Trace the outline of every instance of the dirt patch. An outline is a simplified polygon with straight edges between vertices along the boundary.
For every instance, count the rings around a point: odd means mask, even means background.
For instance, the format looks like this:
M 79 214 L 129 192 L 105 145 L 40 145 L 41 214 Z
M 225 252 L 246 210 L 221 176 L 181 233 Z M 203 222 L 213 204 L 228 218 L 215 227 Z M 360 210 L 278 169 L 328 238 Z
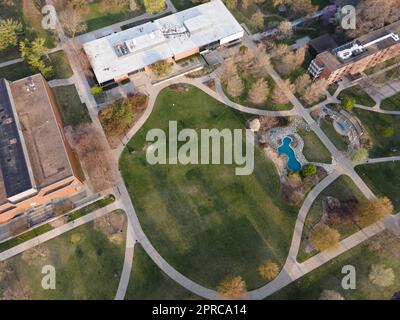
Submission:
M 123 234 L 127 219 L 125 212 L 121 210 L 118 210 L 114 212 L 103 217 L 99 218 L 94 221 L 94 226 L 97 231 L 101 232 L 107 236 L 112 238 L 111 236 L 113 236 L 117 234 Z
M 47 259 L 49 257 L 50 253 L 49 249 L 41 246 L 37 246 L 22 253 L 21 257 L 23 261 L 30 265 L 44 263 Z
M 90 189 L 95 193 L 97 193 L 111 188 L 115 185 L 116 177 L 111 153 L 103 134 L 92 124 L 84 124 L 75 129 L 71 134 L 67 134 L 68 139 L 74 150 L 80 162 Z

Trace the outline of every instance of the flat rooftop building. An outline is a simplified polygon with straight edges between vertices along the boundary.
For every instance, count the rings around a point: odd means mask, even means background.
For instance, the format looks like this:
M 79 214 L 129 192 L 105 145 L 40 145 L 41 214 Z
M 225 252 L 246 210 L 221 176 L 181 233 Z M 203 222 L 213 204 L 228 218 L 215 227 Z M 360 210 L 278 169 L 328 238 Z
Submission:
M 84 44 L 84 49 L 88 57 L 97 79 L 100 84 L 126 79 L 132 73 L 142 71 L 148 66 L 158 61 L 171 59 L 179 60 L 192 55 L 242 38 L 244 34 L 244 30 L 225 6 L 220 0 L 213 0 L 207 3 L 140 25 Z
M 310 65 L 308 71 L 315 79 L 321 77 L 328 80 L 329 84 L 340 80 L 347 75 L 357 75 L 365 70 L 396 56 L 400 54 L 400 20 L 394 23 L 360 37 L 349 43 L 321 53 L 317 55 Z
M 77 162 L 72 151 L 64 135 L 61 118 L 51 91 L 43 77 L 40 74 L 13 82 L 9 82 L 4 79 L 0 79 L 0 223 L 7 221 L 20 213 L 62 197 L 70 196 L 78 191 L 82 185 Z

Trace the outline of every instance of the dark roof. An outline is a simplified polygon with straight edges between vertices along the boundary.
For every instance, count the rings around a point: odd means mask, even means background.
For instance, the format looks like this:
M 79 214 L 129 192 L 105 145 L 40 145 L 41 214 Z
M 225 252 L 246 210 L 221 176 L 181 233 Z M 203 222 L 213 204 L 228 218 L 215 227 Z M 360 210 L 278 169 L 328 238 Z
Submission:
M 326 34 L 323 35 L 313 39 L 309 42 L 309 46 L 311 46 L 317 53 L 321 53 L 325 51 L 328 51 L 337 47 L 338 45 L 335 41 L 330 35 Z
M 21 141 L 13 111 L 10 97 L 7 88 L 7 84 L 5 79 L 0 79 L 0 168 L 2 173 L 5 190 L 8 198 L 16 195 L 32 188 L 27 164 L 25 159 Z

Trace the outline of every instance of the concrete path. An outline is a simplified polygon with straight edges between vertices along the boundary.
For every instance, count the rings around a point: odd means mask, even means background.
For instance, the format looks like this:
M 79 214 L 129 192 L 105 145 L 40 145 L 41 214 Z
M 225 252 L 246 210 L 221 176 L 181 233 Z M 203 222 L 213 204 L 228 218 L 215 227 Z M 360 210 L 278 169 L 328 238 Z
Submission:
M 0 63 L 0 68 L 12 65 L 18 63 L 25 61 L 24 60 L 24 58 L 19 58 L 11 60 L 4 62 Z
M 129 283 L 130 277 L 132 270 L 134 251 L 135 242 L 134 235 L 131 223 L 128 223 L 126 243 L 125 256 L 122 273 L 116 295 L 114 300 L 124 300 L 125 296 Z
M 375 112 L 384 114 L 393 115 L 400 115 L 400 111 L 393 111 L 381 109 L 379 105 L 377 105 L 374 107 L 373 108 L 358 104 L 356 104 L 355 107 L 361 109 L 366 110 L 371 112 Z
M 400 161 L 400 156 L 394 156 L 392 157 L 374 158 L 365 160 L 362 164 L 372 164 L 376 163 L 391 162 Z
M 245 107 L 232 102 L 224 95 L 217 83 L 217 93 L 200 82 L 204 79 L 177 79 L 166 82 L 156 87 L 150 85 L 147 89 L 149 94 L 149 105 L 144 114 L 126 136 L 118 149 L 114 150 L 115 164 L 117 168 L 119 158 L 124 146 L 143 125 L 151 113 L 158 94 L 162 89 L 173 83 L 187 83 L 197 87 L 218 100 L 237 110 L 257 115 L 273 115 L 277 116 L 292 115 L 299 115 L 304 119 L 332 154 L 334 170 L 331 174 L 317 185 L 307 196 L 299 212 L 288 257 L 284 267 L 278 277 L 268 284 L 256 290 L 249 292 L 247 298 L 254 299 L 260 299 L 264 298 L 327 261 L 344 252 L 346 248 L 357 245 L 379 231 L 372 226 L 368 230 L 363 230 L 365 236 L 354 235 L 348 239 L 343 240 L 341 246 L 335 252 L 318 254 L 318 258 L 299 264 L 296 259 L 300 245 L 302 232 L 305 220 L 312 203 L 323 190 L 339 176 L 343 174 L 350 176 L 363 193 L 369 198 L 373 198 L 374 194 L 354 170 L 354 165 L 343 153 L 339 152 L 313 119 L 297 98 L 288 89 L 283 81 L 271 66 L 266 66 L 268 72 L 280 88 L 286 93 L 294 108 L 288 111 L 268 111 Z M 127 213 L 128 219 L 133 231 L 128 233 L 135 235 L 135 239 L 140 242 L 146 252 L 159 268 L 171 278 L 183 287 L 197 295 L 209 299 L 219 299 L 218 292 L 204 287 L 194 282 L 180 273 L 163 258 L 153 246 L 143 231 L 132 202 L 121 175 L 118 173 L 115 191 L 119 206 Z M 82 100 L 88 107 L 93 123 L 101 128 L 97 115 L 97 107 L 94 99 L 90 92 L 90 88 L 78 62 L 74 58 L 74 52 L 70 40 L 60 33 L 63 48 L 66 52 L 74 72 L 73 81 Z M 132 265 L 133 247 L 128 239 L 123 272 L 115 299 L 122 299 L 125 294 Z M 134 21 L 143 19 L 143 17 L 135 17 Z M 21 252 L 22 248 L 17 249 L 13 248 L 12 250 Z M 120 25 L 131 23 L 125 21 Z M 104 28 L 107 32 L 113 29 Z
M 4 251 L 0 253 L 0 261 L 3 261 L 21 253 L 34 247 L 40 244 L 55 238 L 62 234 L 85 224 L 98 218 L 103 216 L 108 213 L 121 208 L 119 201 L 116 201 L 111 204 L 105 207 L 99 209 L 82 217 L 70 222 L 63 225 L 38 236 L 21 244 Z
M 49 86 L 53 88 L 56 87 L 64 86 L 73 85 L 75 84 L 73 75 L 72 77 L 71 77 L 67 79 L 57 79 L 49 81 L 48 82 Z

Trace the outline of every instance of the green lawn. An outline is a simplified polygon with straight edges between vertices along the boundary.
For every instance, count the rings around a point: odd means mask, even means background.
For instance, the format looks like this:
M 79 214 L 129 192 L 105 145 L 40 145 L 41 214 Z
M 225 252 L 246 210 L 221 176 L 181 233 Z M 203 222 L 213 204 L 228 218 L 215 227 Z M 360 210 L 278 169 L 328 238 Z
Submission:
M 370 152 L 370 157 L 383 157 L 396 155 L 400 155 L 400 116 L 396 116 L 378 113 L 360 109 L 356 108 L 352 110 L 361 121 L 373 143 L 373 148 Z M 381 130 L 387 127 L 394 127 L 394 135 L 391 137 L 386 137 L 382 134 Z
M 5 78 L 10 81 L 15 81 L 35 74 L 39 73 L 39 71 L 32 69 L 30 65 L 24 61 L 18 63 L 3 67 L 0 68 L 0 78 Z M 58 51 L 53 53 L 49 54 L 50 62 L 54 69 L 54 73 L 48 80 L 68 78 L 72 76 L 73 73 L 64 52 L 62 51 Z
M 179 11 L 181 11 L 189 8 L 194 6 L 193 2 L 190 0 L 172 0 L 172 2 L 175 8 Z
M 61 235 L 54 239 L 44 243 L 19 255 L 7 260 L 1 266 L 0 297 L 5 298 L 10 297 L 12 292 L 15 299 L 58 299 L 74 299 L 78 300 L 93 299 L 114 299 L 117 289 L 123 265 L 125 249 L 126 223 L 126 217 L 124 212 L 116 211 Z M 44 265 L 54 265 L 56 272 L 56 290 L 44 290 L 40 284 L 44 276 L 41 272 Z
M 83 14 L 83 18 L 85 19 L 88 29 L 84 32 L 88 32 L 105 27 L 140 15 L 144 13 L 143 7 L 138 11 L 134 12 L 130 9 L 128 5 L 120 7 L 116 6 L 112 6 L 108 5 L 103 7 L 101 4 L 102 0 L 96 0 L 89 4 L 89 8 L 88 12 Z
M 395 207 L 395 211 L 400 211 L 400 177 L 399 173 L 400 169 L 400 162 L 390 162 L 362 165 L 356 167 L 356 171 L 363 179 L 375 194 L 381 196 L 388 196 L 391 200 Z
M 343 151 L 347 151 L 348 147 L 348 145 L 346 142 L 345 138 L 336 131 L 332 123 L 330 123 L 324 119 L 322 119 L 320 125 L 321 128 L 331 141 L 337 148 L 338 150 Z
M 28 64 L 24 61 L 18 63 L 3 67 L 0 68 L 0 78 L 4 78 L 10 81 L 15 81 L 35 74 L 39 72 L 33 71 Z
M 68 221 L 72 221 L 84 216 L 96 210 L 104 207 L 107 206 L 115 201 L 115 199 L 114 195 L 110 195 L 106 197 L 105 197 L 94 202 L 90 204 L 72 212 L 68 215 Z
M 329 93 L 333 96 L 338 88 L 338 85 L 333 83 L 329 85 L 327 89 Z
M 79 96 L 74 85 L 70 85 L 68 86 L 64 86 L 52 88 L 52 90 L 56 100 L 65 126 L 71 125 L 71 126 L 75 127 L 81 124 L 90 122 L 91 120 L 86 105 L 81 103 Z
M 350 250 L 301 278 L 274 294 L 269 299 L 295 300 L 308 299 L 318 299 L 323 290 L 334 290 L 339 292 L 345 299 L 352 300 L 390 300 L 394 293 L 398 291 L 400 287 L 400 272 L 399 255 L 400 237 L 395 237 L 386 231 L 362 244 Z M 392 286 L 384 288 L 377 286 L 369 281 L 368 276 L 373 264 L 383 264 L 387 267 L 392 268 L 395 274 L 395 280 Z M 344 276 L 341 272 L 344 265 L 353 265 L 356 269 L 356 290 L 343 290 L 341 283 Z
M 347 176 L 340 176 L 325 189 L 321 192 L 312 205 L 307 215 L 304 226 L 302 236 L 302 240 L 297 259 L 301 262 L 318 253 L 315 251 L 308 253 L 305 252 L 305 248 L 307 243 L 307 238 L 310 231 L 320 221 L 322 214 L 322 201 L 325 197 L 330 196 L 334 197 L 340 200 L 348 200 L 352 198 L 358 199 L 359 201 L 364 199 L 364 196 L 351 179 Z M 340 232 L 342 240 L 343 239 L 361 229 L 356 225 L 349 225 L 345 226 L 338 226 L 334 227 Z
M 355 85 L 340 92 L 339 96 L 338 94 L 338 99 L 342 99 L 346 96 L 348 96 L 353 97 L 356 101 L 357 104 L 363 105 L 369 107 L 373 107 L 376 103 L 359 85 Z
M 11 239 L 4 242 L 0 243 L 0 252 L 7 250 L 13 247 L 29 240 L 35 237 L 45 233 L 53 229 L 51 223 L 46 223 L 35 228 L 31 230 L 25 232 Z M 72 221 L 77 219 L 98 209 L 106 206 L 114 202 L 115 198 L 113 195 L 109 195 L 92 203 L 70 213 L 66 216 L 68 221 Z
M 384 99 L 381 103 L 380 107 L 385 110 L 395 111 L 399 111 L 400 109 L 400 93 L 398 93 L 388 98 Z
M 63 79 L 70 78 L 73 74 L 73 72 L 71 68 L 67 58 L 64 52 L 64 51 L 61 50 L 50 54 L 49 57 L 52 65 L 54 69 L 54 75 L 48 80 L 57 79 Z
M 215 288 L 222 279 L 229 275 L 242 275 L 250 289 L 258 287 L 266 282 L 258 275 L 257 268 L 262 261 L 269 258 L 274 260 L 282 266 L 287 256 L 298 208 L 288 206 L 279 196 L 280 183 L 274 166 L 259 149 L 255 150 L 255 169 L 253 174 L 246 176 L 235 176 L 234 165 L 151 165 L 147 163 L 144 149 L 146 144 L 145 137 L 149 129 L 158 128 L 167 131 L 168 120 L 177 120 L 180 128 L 244 128 L 248 116 L 225 106 L 198 89 L 191 87 L 188 92 L 176 92 L 168 88 L 161 91 L 151 115 L 144 126 L 129 143 L 129 149 L 136 151 L 129 153 L 125 150 L 120 160 L 120 167 L 129 192 L 132 198 L 144 231 L 154 246 L 167 261 L 180 272 L 197 282 L 210 288 Z
M 201 299 L 178 284 L 161 271 L 155 263 L 151 259 L 140 244 L 137 244 L 134 249 L 134 254 L 133 265 L 128 287 L 125 297 L 126 300 L 178 300 Z
M 332 162 L 332 158 L 330 153 L 322 143 L 316 134 L 311 130 L 300 129 L 298 132 L 304 141 L 304 146 L 303 153 L 305 157 L 309 162 L 313 162 L 330 163 Z
M 12 0 L 14 1 L 6 1 L 0 2 L 0 12 L 2 18 L 12 18 L 19 21 L 23 24 L 23 31 L 20 37 L 20 40 L 27 38 L 31 40 L 37 37 L 45 38 L 46 42 L 45 43 L 48 48 L 52 48 L 55 47 L 55 38 L 53 33 L 49 31 L 42 28 L 42 21 L 43 17 L 40 10 L 43 6 L 43 0 L 34 1 L 28 0 Z M 3 60 L 0 55 L 0 61 L 7 61 Z M 16 54 L 13 59 L 18 57 Z M 12 5 L 6 3 L 8 2 Z

